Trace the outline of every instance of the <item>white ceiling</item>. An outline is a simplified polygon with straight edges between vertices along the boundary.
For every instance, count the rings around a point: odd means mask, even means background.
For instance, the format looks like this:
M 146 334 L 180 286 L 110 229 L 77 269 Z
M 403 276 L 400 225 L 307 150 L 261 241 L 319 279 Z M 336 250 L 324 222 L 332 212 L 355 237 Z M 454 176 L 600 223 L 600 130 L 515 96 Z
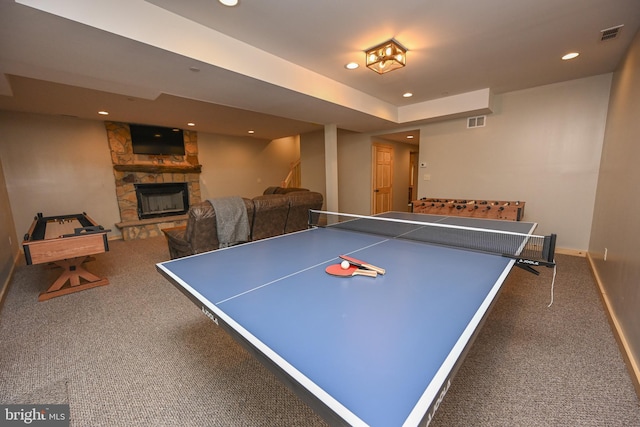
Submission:
M 401 0 L 394 2 L 379 0 L 297 0 L 241 1 L 236 8 L 225 7 L 214 0 L 17 0 L 0 0 L 0 109 L 72 116 L 86 119 L 105 120 L 96 111 L 107 109 L 109 120 L 184 127 L 191 121 L 199 131 L 244 136 L 252 128 L 255 138 L 272 139 L 318 129 L 328 123 L 350 131 L 403 132 L 418 124 L 456 113 L 470 115 L 477 111 L 455 103 L 487 88 L 494 94 L 611 72 L 615 69 L 640 26 L 640 0 Z M 364 50 L 393 37 L 409 49 L 406 67 L 381 76 L 364 67 Z M 600 42 L 600 30 L 624 24 L 618 39 Z M 572 50 L 582 53 L 575 61 L 561 61 L 559 57 Z M 343 67 L 350 60 L 362 66 L 352 72 Z M 409 99 L 401 97 L 407 90 L 415 95 Z

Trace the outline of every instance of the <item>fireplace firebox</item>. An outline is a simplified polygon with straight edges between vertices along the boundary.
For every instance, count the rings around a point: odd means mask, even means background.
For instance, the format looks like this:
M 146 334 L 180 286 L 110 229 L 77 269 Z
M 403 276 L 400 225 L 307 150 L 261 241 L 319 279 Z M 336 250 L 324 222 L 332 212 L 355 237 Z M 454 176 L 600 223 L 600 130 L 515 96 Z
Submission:
M 139 219 L 144 219 L 184 214 L 188 212 L 189 204 L 188 183 L 157 183 L 153 184 L 135 184 Z

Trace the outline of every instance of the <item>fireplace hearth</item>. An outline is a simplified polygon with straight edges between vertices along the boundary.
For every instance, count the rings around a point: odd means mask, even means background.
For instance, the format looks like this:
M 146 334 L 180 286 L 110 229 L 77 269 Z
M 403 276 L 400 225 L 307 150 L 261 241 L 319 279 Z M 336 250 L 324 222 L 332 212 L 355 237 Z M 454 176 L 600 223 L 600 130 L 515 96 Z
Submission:
M 135 184 L 138 217 L 140 220 L 145 219 L 185 214 L 189 208 L 189 196 L 187 183 L 176 182 L 170 183 Z

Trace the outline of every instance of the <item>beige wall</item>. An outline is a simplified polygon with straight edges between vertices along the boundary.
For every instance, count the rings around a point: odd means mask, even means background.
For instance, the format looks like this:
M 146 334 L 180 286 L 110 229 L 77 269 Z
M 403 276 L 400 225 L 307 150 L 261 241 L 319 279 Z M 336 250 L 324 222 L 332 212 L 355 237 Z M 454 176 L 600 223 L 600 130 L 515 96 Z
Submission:
M 367 215 L 371 214 L 371 192 L 372 178 L 371 173 L 372 143 L 378 142 L 394 146 L 394 187 L 393 210 L 407 211 L 407 191 L 409 183 L 409 151 L 419 149 L 416 145 L 403 144 L 386 141 L 371 135 L 338 130 L 338 203 L 340 212 Z M 302 170 L 302 180 L 303 186 L 325 194 L 325 168 L 324 131 L 301 135 L 300 146 Z
M 3 296 L 13 271 L 14 265 L 19 252 L 18 248 L 18 244 L 13 217 L 10 207 L 9 198 L 6 188 L 6 184 L 3 171 L 2 160 L 0 156 L 0 301 L 2 301 Z M 2 141 L 0 139 L 0 146 Z
M 47 216 L 85 212 L 100 224 L 113 230 L 112 235 L 120 235 L 114 224 L 120 221 L 115 192 L 115 183 L 104 124 L 99 121 L 90 121 L 64 117 L 0 112 L 0 126 L 3 130 L 3 138 L 0 152 L 3 162 L 7 187 L 17 235 L 22 236 L 27 232 L 36 214 L 40 212 Z
M 366 215 L 371 214 L 371 199 L 370 195 L 372 178 L 371 171 L 371 139 L 368 135 L 353 133 L 340 133 L 338 140 L 338 154 L 339 160 L 338 164 L 339 200 L 339 211 L 347 213 Z
M 267 187 L 280 185 L 288 174 L 291 164 L 300 158 L 300 145 L 298 137 L 284 138 L 272 141 L 258 140 L 252 138 L 223 136 L 219 135 L 198 133 L 199 162 L 203 165 L 200 178 L 202 199 L 237 195 L 250 198 L 262 194 Z
M 640 382 L 640 223 L 640 119 L 640 31 L 636 36 L 623 62 L 614 75 L 597 191 L 589 251 L 589 255 L 609 304 L 609 308 L 628 347 L 628 356 L 635 362 L 637 381 Z M 603 260 L 606 247 L 607 259 Z
M 495 96 L 496 112 L 487 117 L 487 127 L 468 130 L 463 119 L 421 126 L 420 160 L 428 165 L 418 171 L 420 179 L 425 173 L 431 175 L 431 181 L 419 181 L 418 196 L 510 199 L 527 201 L 526 220 L 539 222 L 541 233 L 558 232 L 558 247 L 586 251 L 588 244 L 611 76 L 604 75 Z M 0 118 L 4 138 L 0 149 L 17 236 L 24 234 L 37 211 L 49 215 L 85 210 L 103 225 L 117 232 L 114 224 L 120 220 L 115 200 L 115 189 L 103 122 L 40 115 L 2 112 Z M 322 132 L 270 142 L 209 134 L 199 134 L 200 163 L 204 166 L 201 178 L 203 198 L 238 194 L 249 197 L 259 194 L 269 185 L 278 185 L 288 172 L 289 164 L 302 154 L 302 185 L 324 193 L 324 157 Z M 371 144 L 375 136 L 340 131 L 338 137 L 339 175 L 339 203 L 341 211 L 370 214 Z M 398 144 L 396 151 L 394 210 L 406 210 L 406 189 L 408 185 L 408 144 Z
M 466 129 L 466 118 L 428 125 L 421 128 L 420 162 L 426 162 L 426 168 L 419 168 L 418 197 L 519 200 L 526 202 L 525 220 L 539 223 L 537 232 L 541 234 L 558 233 L 558 247 L 578 251 L 586 251 L 588 246 L 597 179 L 608 104 L 611 75 L 608 74 L 494 96 L 494 113 L 487 116 L 486 127 Z M 425 173 L 431 176 L 429 181 L 422 180 Z
M 487 117 L 487 124 L 484 128 L 466 129 L 466 119 L 457 119 L 420 126 L 421 139 L 419 147 L 406 144 L 394 144 L 394 210 L 406 210 L 409 175 L 409 153 L 418 149 L 420 162 L 426 162 L 426 167 L 418 169 L 418 197 L 522 200 L 527 202 L 525 220 L 539 223 L 537 232 L 541 234 L 558 233 L 558 248 L 572 252 L 587 252 L 602 144 L 607 113 L 611 74 L 587 78 L 494 96 L 494 113 Z M 371 143 L 378 140 L 375 135 L 340 132 L 338 143 L 339 171 L 339 211 L 369 215 L 371 207 Z M 423 179 L 425 174 L 431 177 L 427 182 Z
M 101 225 L 112 230 L 109 237 L 118 237 L 120 233 L 115 225 L 120 219 L 115 192 L 115 182 L 104 123 L 65 117 L 18 113 L 0 112 L 0 151 L 11 212 L 15 222 L 14 232 L 21 238 L 28 230 L 35 215 L 40 212 L 47 216 L 85 211 Z M 235 195 L 251 197 L 261 194 L 266 187 L 278 185 L 286 178 L 291 163 L 298 159 L 300 154 L 298 137 L 284 138 L 270 142 L 253 139 L 198 133 L 199 160 L 202 165 L 201 186 L 202 198 Z
M 320 131 L 304 134 L 300 136 L 301 181 L 303 187 L 326 195 L 326 189 L 325 178 L 326 178 L 325 169 L 324 131 Z
M 400 143 L 384 140 L 371 134 L 363 134 L 347 132 L 340 132 L 338 136 L 338 169 L 339 191 L 339 212 L 366 215 L 372 214 L 371 202 L 372 188 L 372 143 L 379 143 L 392 146 L 394 150 L 393 177 L 393 189 L 392 210 L 399 211 L 408 211 L 407 194 L 409 183 L 409 151 L 417 151 L 418 147 L 414 145 Z

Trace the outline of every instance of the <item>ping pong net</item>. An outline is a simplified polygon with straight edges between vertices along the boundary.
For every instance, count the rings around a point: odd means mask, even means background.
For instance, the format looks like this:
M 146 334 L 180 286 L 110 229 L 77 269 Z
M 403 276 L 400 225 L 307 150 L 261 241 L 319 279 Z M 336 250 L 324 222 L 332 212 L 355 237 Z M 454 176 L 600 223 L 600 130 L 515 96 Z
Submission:
M 515 260 L 516 265 L 535 274 L 540 274 L 532 266 L 555 267 L 555 245 L 556 235 L 540 236 L 536 235 L 490 229 L 461 226 L 392 218 L 381 216 L 366 216 L 313 210 L 309 211 L 309 225 L 313 227 L 327 227 L 378 235 L 395 239 L 402 239 L 504 256 Z

